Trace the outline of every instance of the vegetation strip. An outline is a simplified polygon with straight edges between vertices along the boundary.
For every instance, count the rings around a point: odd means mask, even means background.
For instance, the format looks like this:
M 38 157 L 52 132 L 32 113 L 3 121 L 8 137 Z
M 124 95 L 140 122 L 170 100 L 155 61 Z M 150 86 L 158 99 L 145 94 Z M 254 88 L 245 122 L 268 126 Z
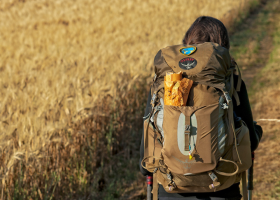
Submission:
M 256 118 L 263 128 L 264 134 L 258 149 L 255 153 L 256 157 L 255 168 L 254 172 L 255 176 L 254 185 L 255 183 L 254 194 L 257 199 L 269 200 L 274 199 L 280 199 L 280 184 L 278 178 L 280 174 L 280 154 L 279 141 L 280 143 L 279 134 L 280 127 L 279 122 L 280 117 L 279 113 L 280 107 L 280 85 L 279 81 L 280 71 L 280 22 L 280 1 L 272 1 L 267 9 L 270 14 L 269 20 L 273 26 L 273 28 L 270 34 L 272 38 L 271 46 L 270 44 L 271 51 L 267 60 L 264 66 L 255 76 L 251 90 L 251 98 L 253 106 L 253 113 L 255 118 Z

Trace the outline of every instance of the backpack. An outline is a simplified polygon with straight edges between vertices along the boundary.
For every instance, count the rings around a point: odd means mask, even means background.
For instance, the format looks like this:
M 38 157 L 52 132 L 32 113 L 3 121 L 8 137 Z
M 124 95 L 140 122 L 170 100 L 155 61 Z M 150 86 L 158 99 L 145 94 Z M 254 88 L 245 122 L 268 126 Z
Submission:
M 246 171 L 252 164 L 249 131 L 243 120 L 239 127 L 235 127 L 233 119 L 233 113 L 232 96 L 236 99 L 237 104 L 239 104 L 238 96 L 236 91 L 240 91 L 241 80 L 240 71 L 236 90 L 234 87 L 233 80 L 233 73 L 237 65 L 232 65 L 229 50 L 214 43 L 207 42 L 190 46 L 182 45 L 176 45 L 167 47 L 160 50 L 155 57 L 154 61 L 155 71 L 155 76 L 151 88 L 151 93 L 152 97 L 151 101 L 152 109 L 148 116 L 144 117 L 144 158 L 141 166 L 153 174 L 154 181 L 153 190 L 154 199 L 157 199 L 158 187 L 160 183 L 166 191 L 170 193 L 192 193 L 213 192 L 225 189 L 240 181 L 242 176 L 243 186 L 243 192 L 246 192 Z M 193 81 L 193 82 L 186 105 L 178 106 L 164 105 L 164 76 L 168 73 L 177 73 L 182 71 L 182 76 Z

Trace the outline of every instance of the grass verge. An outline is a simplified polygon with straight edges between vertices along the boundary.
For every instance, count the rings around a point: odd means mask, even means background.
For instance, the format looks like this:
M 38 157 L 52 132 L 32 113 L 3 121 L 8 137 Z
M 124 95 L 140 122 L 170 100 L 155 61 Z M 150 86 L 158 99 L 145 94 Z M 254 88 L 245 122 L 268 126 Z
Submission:
M 262 30 L 263 34 L 253 31 L 251 36 L 255 37 L 258 48 L 252 48 L 257 50 L 256 52 L 252 51 L 253 53 L 251 57 L 254 62 L 248 62 L 247 68 L 247 78 L 253 80 L 249 89 L 250 99 L 254 117 L 263 128 L 263 137 L 258 149 L 256 150 L 255 154 L 256 156 L 254 168 L 254 184 L 253 199 L 260 200 L 275 200 L 280 199 L 280 185 L 279 181 L 280 169 L 280 151 L 279 144 L 280 140 L 279 135 L 280 127 L 280 123 L 275 121 L 268 121 L 268 119 L 280 120 L 279 110 L 280 112 L 280 84 L 279 80 L 280 72 L 280 22 L 280 1 L 271 1 L 268 3 L 267 10 L 262 14 L 264 18 L 259 20 L 260 27 L 255 30 Z M 247 51 L 245 54 L 250 55 Z M 254 36 L 256 32 L 258 36 Z M 257 39 L 261 37 L 261 41 Z M 249 72 L 254 75 L 252 77 Z

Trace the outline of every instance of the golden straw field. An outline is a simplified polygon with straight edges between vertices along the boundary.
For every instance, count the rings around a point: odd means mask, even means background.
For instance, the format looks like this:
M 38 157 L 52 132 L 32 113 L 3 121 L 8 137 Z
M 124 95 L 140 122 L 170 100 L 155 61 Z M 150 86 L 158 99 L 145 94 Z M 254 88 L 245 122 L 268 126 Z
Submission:
M 147 93 L 153 72 L 153 58 L 159 49 L 169 45 L 180 43 L 185 32 L 191 24 L 198 16 L 207 15 L 221 19 L 229 28 L 236 21 L 245 16 L 250 6 L 257 0 L 202 0 L 174 1 L 168 0 L 158 1 L 146 0 L 142 1 L 110 0 L 106 1 L 96 0 L 1 0 L 0 5 L 0 117 L 0 199 L 93 199 L 102 196 L 103 182 L 111 182 L 119 169 L 130 167 L 137 171 L 138 151 L 140 142 L 142 118 Z M 103 197 L 109 199 L 114 197 Z

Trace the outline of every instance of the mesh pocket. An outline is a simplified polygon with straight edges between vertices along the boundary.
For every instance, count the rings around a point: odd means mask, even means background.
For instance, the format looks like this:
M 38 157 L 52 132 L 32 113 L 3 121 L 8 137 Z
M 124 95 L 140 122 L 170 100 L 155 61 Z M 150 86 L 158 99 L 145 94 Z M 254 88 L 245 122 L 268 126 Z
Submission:
M 144 159 L 148 157 L 154 157 L 159 158 L 161 153 L 162 146 L 159 133 L 155 130 L 152 124 L 148 122 L 148 119 L 144 121 Z M 158 164 L 155 160 L 154 158 L 149 158 L 145 161 L 146 165 L 146 166 L 150 172 L 153 172 L 153 166 L 157 166 Z
M 240 128 L 236 129 L 237 149 L 237 152 L 234 144 L 233 149 L 233 161 L 236 161 L 239 167 L 239 172 L 242 172 L 248 169 L 249 169 L 252 164 L 251 151 L 250 139 L 249 130 L 245 124 L 246 123 L 242 122 L 242 126 Z M 242 164 L 239 163 L 238 154 L 242 163 Z

